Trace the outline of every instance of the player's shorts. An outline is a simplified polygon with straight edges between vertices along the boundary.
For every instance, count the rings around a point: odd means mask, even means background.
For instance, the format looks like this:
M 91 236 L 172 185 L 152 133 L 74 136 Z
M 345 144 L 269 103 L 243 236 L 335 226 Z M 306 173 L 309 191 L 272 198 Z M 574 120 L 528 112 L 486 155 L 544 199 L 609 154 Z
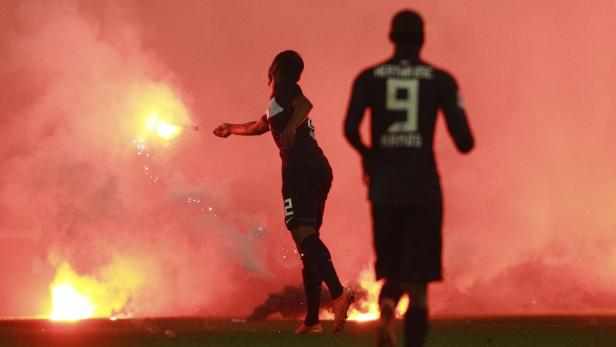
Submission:
M 333 178 L 331 170 L 295 170 L 283 173 L 283 180 L 282 191 L 284 206 L 285 225 L 289 231 L 301 225 L 315 227 L 317 234 L 322 224 L 325 204 L 331 185 Z
M 442 235 L 441 231 L 442 221 L 442 204 L 439 200 L 431 203 L 395 206 L 396 205 L 372 205 L 373 227 L 373 238 L 376 257 L 375 271 L 377 279 L 385 278 L 403 282 L 427 282 L 440 280 L 442 276 Z

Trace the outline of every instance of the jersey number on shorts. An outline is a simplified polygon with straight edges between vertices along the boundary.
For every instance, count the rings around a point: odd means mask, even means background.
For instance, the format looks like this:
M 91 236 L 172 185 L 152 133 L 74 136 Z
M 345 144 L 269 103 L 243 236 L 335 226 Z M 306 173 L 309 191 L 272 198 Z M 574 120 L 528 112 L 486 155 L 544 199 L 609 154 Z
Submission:
M 388 133 L 415 133 L 418 129 L 418 115 L 419 81 L 416 79 L 408 79 L 390 78 L 387 79 L 386 100 L 386 109 L 392 111 L 405 111 L 406 116 L 406 120 L 396 122 L 390 125 L 388 129 Z M 406 91 L 406 98 L 402 99 L 398 98 L 399 91 Z

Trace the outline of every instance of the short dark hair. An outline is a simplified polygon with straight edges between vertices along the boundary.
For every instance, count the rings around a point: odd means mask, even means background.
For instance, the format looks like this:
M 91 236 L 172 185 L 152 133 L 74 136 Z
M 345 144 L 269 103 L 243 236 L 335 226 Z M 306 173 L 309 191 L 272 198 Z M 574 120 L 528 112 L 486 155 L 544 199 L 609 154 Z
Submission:
M 416 12 L 412 10 L 402 10 L 393 17 L 391 24 L 390 39 L 397 45 L 403 45 L 421 47 L 424 41 L 424 23 L 422 17 Z
M 285 50 L 276 55 L 273 62 L 271 66 L 276 65 L 277 70 L 284 76 L 294 81 L 295 82 L 299 81 L 302 71 L 303 73 L 304 65 L 303 60 L 299 54 L 295 51 L 291 50 Z

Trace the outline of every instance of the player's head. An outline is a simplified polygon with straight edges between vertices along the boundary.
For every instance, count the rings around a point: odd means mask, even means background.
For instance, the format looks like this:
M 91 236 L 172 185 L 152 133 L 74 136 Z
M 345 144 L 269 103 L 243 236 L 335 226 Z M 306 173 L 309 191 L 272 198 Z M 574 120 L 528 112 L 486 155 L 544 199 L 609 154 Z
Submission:
M 270 83 L 276 78 L 282 78 L 289 79 L 295 82 L 299 81 L 302 71 L 303 73 L 304 64 L 300 55 L 296 52 L 292 50 L 285 50 L 276 55 L 268 71 L 268 78 Z
M 391 30 L 389 36 L 390 40 L 397 46 L 405 46 L 419 48 L 423 45 L 424 39 L 424 25 L 422 17 L 417 12 L 410 10 L 402 10 L 393 17 L 391 25 Z

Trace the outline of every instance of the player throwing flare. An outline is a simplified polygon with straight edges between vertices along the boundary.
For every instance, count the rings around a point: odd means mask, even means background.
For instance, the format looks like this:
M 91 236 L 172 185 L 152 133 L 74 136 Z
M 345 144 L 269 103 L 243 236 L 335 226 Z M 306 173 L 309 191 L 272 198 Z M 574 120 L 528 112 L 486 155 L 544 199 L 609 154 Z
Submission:
M 323 330 L 318 318 L 322 281 L 326 284 L 333 299 L 332 307 L 335 317 L 333 327 L 334 332 L 341 331 L 346 320 L 348 309 L 355 296 L 351 289 L 342 286 L 334 268 L 329 250 L 319 237 L 326 199 L 333 179 L 332 170 L 323 152 L 317 143 L 312 122 L 308 116 L 312 106 L 297 83 L 304 68 L 303 60 L 297 52 L 289 50 L 280 53 L 275 57 L 268 71 L 268 84 L 273 89 L 266 114 L 255 121 L 242 124 L 223 123 L 214 130 L 214 135 L 225 138 L 232 134 L 239 135 L 260 135 L 270 130 L 279 149 L 282 160 L 282 188 L 286 226 L 291 233 L 300 254 L 303 265 L 302 273 L 307 303 L 307 316 L 295 333 L 322 333 Z
M 442 199 L 439 178 L 433 152 L 434 129 L 437 112 L 442 109 L 450 133 L 459 151 L 466 153 L 473 148 L 474 142 L 458 92 L 457 84 L 451 75 L 423 61 L 419 55 L 424 39 L 423 20 L 415 11 L 401 11 L 393 18 L 390 37 L 396 48 L 393 57 L 362 72 L 355 81 L 345 123 L 345 134 L 349 142 L 362 155 L 364 174 L 369 186 L 369 196 L 372 208 L 374 246 L 376 254 L 376 277 L 385 279 L 380 295 L 381 320 L 377 335 L 378 346 L 395 346 L 395 336 L 392 324 L 395 308 L 402 294 L 407 291 L 411 298 L 411 305 L 405 316 L 405 343 L 407 347 L 419 347 L 423 345 L 428 329 L 427 302 L 427 283 L 441 279 L 441 244 Z M 361 140 L 359 126 L 367 108 L 371 109 L 371 147 L 367 147 Z

